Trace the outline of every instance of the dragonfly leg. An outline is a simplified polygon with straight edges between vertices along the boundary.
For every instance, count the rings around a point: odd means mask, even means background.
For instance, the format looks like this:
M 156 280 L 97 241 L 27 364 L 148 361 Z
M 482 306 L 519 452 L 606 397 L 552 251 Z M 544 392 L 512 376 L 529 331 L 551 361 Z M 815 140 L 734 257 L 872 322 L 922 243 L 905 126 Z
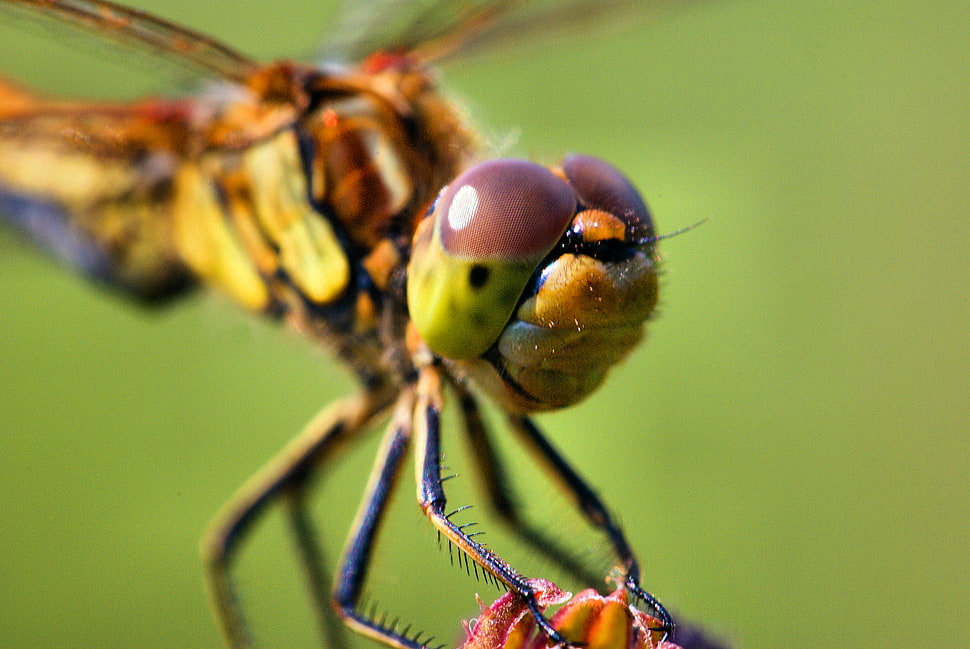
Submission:
M 478 466 L 483 483 L 495 511 L 517 535 L 535 551 L 545 555 L 583 583 L 594 584 L 601 580 L 601 575 L 597 574 L 559 542 L 555 537 L 547 533 L 531 522 L 523 518 L 518 500 L 513 492 L 502 459 L 492 444 L 488 430 L 482 417 L 475 397 L 457 384 L 465 431 L 473 449 L 472 457 Z
M 312 518 L 307 505 L 308 485 L 307 481 L 300 481 L 297 485 L 282 492 L 281 497 L 286 504 L 291 526 L 303 564 L 303 574 L 307 577 L 309 591 L 313 601 L 325 646 L 342 649 L 347 646 L 345 634 L 346 629 L 332 613 L 330 605 L 330 572 L 327 568 Z
M 241 487 L 211 523 L 202 541 L 201 550 L 210 597 L 226 643 L 232 649 L 251 648 L 252 643 L 231 575 L 231 567 L 240 543 L 244 539 L 254 523 L 264 514 L 268 506 L 305 482 L 311 473 L 323 460 L 331 458 L 343 442 L 370 425 L 392 402 L 396 390 L 385 387 L 379 387 L 356 397 L 338 402 L 321 413 L 271 461 Z
M 499 556 L 464 532 L 462 527 L 451 521 L 446 511 L 446 498 L 442 484 L 440 458 L 440 419 L 443 403 L 442 380 L 440 370 L 432 365 L 420 370 L 417 394 L 417 401 L 414 414 L 416 445 L 416 465 L 419 503 L 437 530 L 459 549 L 495 578 L 522 597 L 539 627 L 554 644 L 570 646 L 569 642 L 553 628 L 550 622 L 543 614 L 534 590 L 528 581 Z
M 623 569 L 625 586 L 634 596 L 651 608 L 661 622 L 661 626 L 657 630 L 672 634 L 675 626 L 672 617 L 658 599 L 641 588 L 639 563 L 618 523 L 612 517 L 602 500 L 545 437 L 529 417 L 517 415 L 510 417 L 511 426 L 523 438 L 534 453 L 559 480 L 567 492 L 571 493 L 580 509 L 592 526 L 603 531 L 611 543 Z
M 422 649 L 426 646 L 419 641 L 419 636 L 408 637 L 405 632 L 399 632 L 395 625 L 388 625 L 359 609 L 361 593 L 372 554 L 374 541 L 385 512 L 388 498 L 397 482 L 413 429 L 413 388 L 402 393 L 370 477 L 365 497 L 359 510 L 346 545 L 347 549 L 338 573 L 333 595 L 338 614 L 350 626 L 364 635 L 395 647 L 411 649 Z

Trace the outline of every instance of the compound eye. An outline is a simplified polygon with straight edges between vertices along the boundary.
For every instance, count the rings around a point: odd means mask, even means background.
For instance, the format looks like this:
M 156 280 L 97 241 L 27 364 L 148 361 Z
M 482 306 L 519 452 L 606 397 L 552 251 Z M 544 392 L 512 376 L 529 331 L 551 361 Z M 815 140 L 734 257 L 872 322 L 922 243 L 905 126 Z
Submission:
M 443 193 L 436 208 L 441 244 L 447 254 L 464 259 L 524 261 L 541 259 L 557 242 L 575 213 L 576 198 L 569 186 L 543 166 L 523 160 L 500 159 L 479 164 L 459 176 Z
M 479 164 L 459 176 L 441 194 L 431 215 L 432 226 L 418 228 L 408 269 L 407 299 L 411 318 L 418 332 L 433 351 L 441 356 L 459 360 L 479 357 L 499 338 L 537 267 L 555 246 L 575 216 L 578 198 L 568 183 L 540 165 L 522 160 L 502 159 Z
M 570 155 L 564 160 L 562 168 L 584 207 L 588 209 L 597 209 L 610 213 L 624 221 L 632 238 L 637 239 L 646 239 L 654 236 L 653 224 L 648 210 L 638 191 L 626 177 L 613 166 L 599 158 L 583 155 Z

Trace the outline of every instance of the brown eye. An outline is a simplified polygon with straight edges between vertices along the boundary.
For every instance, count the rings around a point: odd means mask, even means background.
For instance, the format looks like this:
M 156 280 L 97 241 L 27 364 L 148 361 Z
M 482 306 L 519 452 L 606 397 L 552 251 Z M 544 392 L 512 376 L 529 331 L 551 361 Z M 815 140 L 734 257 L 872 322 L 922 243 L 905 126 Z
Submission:
M 628 230 L 633 238 L 638 239 L 654 237 L 653 224 L 647 208 L 639 193 L 629 180 L 614 167 L 601 159 L 583 155 L 569 155 L 564 161 L 562 168 L 584 207 L 608 212 L 622 219 L 628 224 Z
M 451 256 L 468 259 L 526 260 L 544 256 L 559 239 L 575 213 L 576 197 L 568 185 L 544 167 L 528 161 L 509 159 L 499 159 L 476 165 L 455 179 L 443 193 L 436 206 L 442 246 Z

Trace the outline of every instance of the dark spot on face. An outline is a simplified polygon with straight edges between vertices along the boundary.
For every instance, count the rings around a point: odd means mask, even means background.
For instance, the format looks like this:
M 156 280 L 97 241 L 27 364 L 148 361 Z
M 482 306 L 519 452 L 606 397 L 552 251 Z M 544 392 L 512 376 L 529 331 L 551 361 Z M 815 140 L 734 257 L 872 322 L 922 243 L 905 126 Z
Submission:
M 490 269 L 479 264 L 472 265 L 469 275 L 469 283 L 473 289 L 481 289 L 487 282 L 490 275 Z

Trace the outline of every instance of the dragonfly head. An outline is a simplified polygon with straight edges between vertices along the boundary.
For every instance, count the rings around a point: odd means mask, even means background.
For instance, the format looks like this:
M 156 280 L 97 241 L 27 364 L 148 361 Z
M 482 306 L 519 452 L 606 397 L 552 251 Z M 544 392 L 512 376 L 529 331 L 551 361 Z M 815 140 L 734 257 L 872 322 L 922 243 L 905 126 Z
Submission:
M 658 296 L 653 226 L 647 208 L 632 184 L 610 164 L 593 157 L 576 155 L 567 157 L 560 167 L 549 169 L 528 161 L 506 159 L 487 162 L 470 168 L 443 190 L 416 232 L 408 274 L 408 302 L 413 325 L 432 351 L 453 363 L 517 411 L 561 407 L 578 401 L 600 385 L 608 370 L 637 343 Z

